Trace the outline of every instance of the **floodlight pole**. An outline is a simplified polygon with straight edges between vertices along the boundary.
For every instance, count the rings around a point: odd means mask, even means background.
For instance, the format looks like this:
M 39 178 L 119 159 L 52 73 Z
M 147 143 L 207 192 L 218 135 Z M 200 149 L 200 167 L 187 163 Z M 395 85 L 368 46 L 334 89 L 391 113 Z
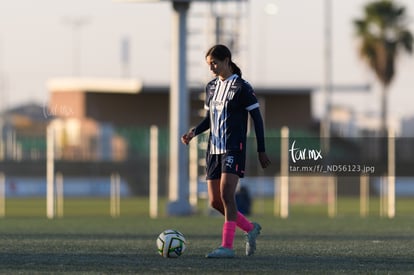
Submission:
M 169 188 L 169 202 L 167 206 L 167 214 L 175 216 L 191 214 L 192 210 L 189 201 L 189 160 L 188 151 L 180 141 L 181 135 L 187 131 L 189 126 L 188 112 L 189 106 L 189 98 L 187 85 L 186 56 L 186 45 L 187 13 L 190 5 L 189 1 L 178 1 L 172 1 L 173 10 L 172 23 L 172 43 L 171 48 L 172 52 L 171 67 L 170 110 L 170 135 Z
M 170 127 L 170 136 L 169 140 L 170 144 L 169 161 L 169 190 L 167 209 L 167 214 L 176 216 L 192 214 L 192 210 L 189 201 L 189 160 L 188 149 L 180 141 L 181 135 L 187 131 L 189 126 L 189 98 L 187 86 L 186 58 L 187 50 L 186 43 L 187 37 L 186 33 L 187 29 L 187 13 L 192 0 L 171 0 L 173 11 L 172 21 L 171 70 L 170 101 Z M 159 2 L 162 0 L 113 0 L 123 2 Z

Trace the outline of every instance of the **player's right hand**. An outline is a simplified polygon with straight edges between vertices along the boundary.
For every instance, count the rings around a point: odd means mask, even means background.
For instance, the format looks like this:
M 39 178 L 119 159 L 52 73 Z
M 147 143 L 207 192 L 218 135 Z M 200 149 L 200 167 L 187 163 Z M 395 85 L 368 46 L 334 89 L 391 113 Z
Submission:
M 195 136 L 194 131 L 195 130 L 190 130 L 188 133 L 184 134 L 181 138 L 181 142 L 186 145 L 188 145 L 192 138 Z

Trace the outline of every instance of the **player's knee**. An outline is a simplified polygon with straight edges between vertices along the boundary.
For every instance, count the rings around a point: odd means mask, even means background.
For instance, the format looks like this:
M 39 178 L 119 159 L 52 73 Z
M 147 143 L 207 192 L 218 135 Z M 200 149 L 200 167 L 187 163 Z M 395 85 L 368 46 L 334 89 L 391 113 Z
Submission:
M 211 199 L 210 202 L 210 207 L 212 207 L 212 208 L 217 210 L 221 212 L 223 211 L 223 204 L 221 200 L 219 199 Z
M 235 202 L 235 200 L 234 195 L 225 195 L 223 194 L 221 198 L 221 200 L 224 205 L 228 205 L 236 203 Z

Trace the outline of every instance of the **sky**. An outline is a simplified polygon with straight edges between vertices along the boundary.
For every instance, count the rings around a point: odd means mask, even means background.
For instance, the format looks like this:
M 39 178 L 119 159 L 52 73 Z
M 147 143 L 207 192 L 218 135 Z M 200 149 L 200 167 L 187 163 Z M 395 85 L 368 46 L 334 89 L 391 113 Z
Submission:
M 0 2 L 0 109 L 30 102 L 47 103 L 49 95 L 46 84 L 50 78 L 71 76 L 92 77 L 133 77 L 147 84 L 168 84 L 170 80 L 171 3 L 123 3 L 107 0 L 16 0 Z M 228 20 L 227 30 L 239 35 L 239 47 L 234 52 L 234 61 L 241 67 L 244 77 L 255 87 L 321 87 L 324 82 L 324 0 L 253 0 L 240 5 L 240 22 Z M 361 0 L 332 0 L 332 72 L 334 85 L 371 86 L 371 91 L 343 91 L 334 93 L 333 104 L 351 108 L 358 113 L 378 113 L 380 86 L 364 63 L 359 59 L 352 21 L 362 16 L 362 8 L 369 1 Z M 234 4 L 219 4 L 213 9 L 207 3 L 192 3 L 188 16 L 188 71 L 190 84 L 203 86 L 211 76 L 205 63 L 204 53 L 214 43 L 209 16 L 213 11 L 229 18 L 235 15 L 231 11 Z M 396 118 L 414 117 L 414 77 L 414 55 L 399 56 L 396 76 L 391 87 L 389 100 L 390 116 Z M 414 34 L 414 0 L 399 0 L 399 4 L 406 5 L 410 19 L 409 28 Z M 318 117 L 323 111 L 323 93 L 317 89 L 314 95 L 314 114 Z M 129 61 L 126 66 L 122 61 L 121 49 L 123 40 L 129 40 Z M 73 31 L 73 20 L 81 20 L 85 23 L 77 31 Z M 77 47 L 81 50 L 77 59 L 74 52 Z

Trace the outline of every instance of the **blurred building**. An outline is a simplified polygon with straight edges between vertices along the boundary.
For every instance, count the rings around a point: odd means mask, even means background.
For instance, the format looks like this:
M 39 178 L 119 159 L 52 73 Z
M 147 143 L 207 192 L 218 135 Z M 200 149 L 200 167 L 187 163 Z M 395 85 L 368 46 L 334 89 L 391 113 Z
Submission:
M 165 194 L 168 184 L 168 173 L 169 85 L 144 85 L 138 81 L 129 79 L 107 79 L 61 78 L 50 80 L 47 84 L 51 96 L 47 106 L 31 104 L 10 109 L 1 116 L 1 151 L 3 157 L 0 161 L 2 171 L 10 178 L 23 177 L 37 179 L 43 184 L 46 168 L 46 127 L 53 127 L 55 136 L 54 143 L 55 162 L 54 169 L 65 176 L 65 182 L 75 179 L 89 179 L 93 180 L 108 179 L 112 173 L 117 172 L 127 184 L 132 194 L 148 194 L 149 170 L 149 157 L 150 125 L 159 126 L 159 166 L 160 194 Z M 314 125 L 311 110 L 312 92 L 310 88 L 255 87 L 255 91 L 261 106 L 267 135 L 278 134 L 282 125 L 305 132 L 311 130 Z M 189 87 L 190 125 L 195 126 L 204 116 L 204 86 Z M 277 174 L 280 144 L 272 140 L 267 149 L 274 154 L 275 165 L 266 172 L 272 175 Z M 249 169 L 251 177 L 257 173 L 257 169 Z
M 0 114 L 0 160 L 5 159 L 21 160 L 25 158 L 38 159 L 44 157 L 45 147 L 45 142 L 44 138 L 47 125 L 53 117 L 51 116 L 47 116 L 45 112 L 48 107 L 34 103 L 27 103 L 29 104 L 20 105 L 7 110 Z
M 150 125 L 155 125 L 162 129 L 167 129 L 169 122 L 169 87 L 157 85 L 143 85 L 138 81 L 127 79 L 102 79 L 64 78 L 62 79 L 51 79 L 48 83 L 50 98 L 48 112 L 56 118 L 53 123 L 57 132 L 57 144 L 60 156 L 65 159 L 74 157 L 93 160 L 102 159 L 125 160 L 128 156 L 129 149 L 134 141 L 127 139 L 133 136 L 132 129 L 149 129 Z M 313 124 L 311 109 L 311 98 L 312 90 L 308 88 L 267 88 L 255 87 L 255 92 L 260 102 L 266 129 L 278 129 L 282 126 L 287 126 L 298 129 L 310 129 Z M 189 87 L 190 97 L 190 125 L 196 125 L 204 114 L 203 106 L 204 102 L 204 87 Z

